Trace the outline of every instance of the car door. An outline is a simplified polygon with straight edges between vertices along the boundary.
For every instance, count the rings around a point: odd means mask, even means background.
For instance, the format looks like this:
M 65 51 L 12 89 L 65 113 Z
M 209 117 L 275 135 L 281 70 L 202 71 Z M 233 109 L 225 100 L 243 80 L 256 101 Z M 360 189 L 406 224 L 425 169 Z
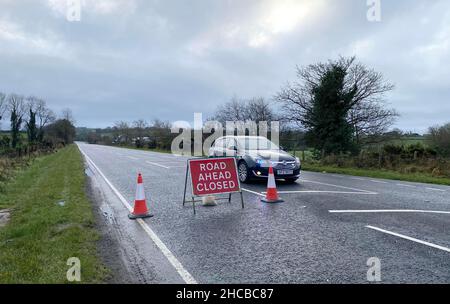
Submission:
M 237 150 L 238 146 L 236 141 L 234 138 L 230 138 L 227 140 L 226 147 L 226 156 L 230 156 L 235 157 L 237 156 Z
M 213 147 L 213 151 L 212 156 L 217 157 L 222 157 L 224 154 L 224 143 L 225 139 L 224 138 L 220 138 L 216 140 Z

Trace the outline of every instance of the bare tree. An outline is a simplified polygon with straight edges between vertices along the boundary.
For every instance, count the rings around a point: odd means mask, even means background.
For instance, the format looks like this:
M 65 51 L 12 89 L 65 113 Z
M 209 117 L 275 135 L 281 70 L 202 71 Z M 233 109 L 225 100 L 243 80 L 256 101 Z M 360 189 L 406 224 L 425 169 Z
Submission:
M 38 98 L 34 96 L 31 96 L 26 99 L 27 102 L 26 107 L 27 116 L 26 114 L 25 120 L 30 142 L 35 141 L 41 142 L 44 137 L 44 129 L 47 124 L 52 123 L 56 120 L 56 116 L 53 111 L 47 108 L 46 102 L 42 99 Z
M 72 110 L 68 108 L 66 108 L 62 110 L 62 119 L 64 119 L 68 121 L 75 126 L 76 122 L 74 118 Z
M 231 100 L 223 105 L 219 106 L 212 120 L 220 121 L 223 125 L 228 121 L 244 121 L 248 119 L 247 115 L 248 111 L 246 109 L 246 105 L 244 101 L 237 98 L 237 96 L 233 96 Z
M 150 129 L 150 138 L 153 143 L 150 144 L 156 148 L 165 149 L 170 149 L 171 147 L 172 140 L 173 138 L 171 132 L 171 125 L 169 122 L 160 120 L 159 119 L 154 119 L 156 120 L 153 120 Z
M 1 126 L 1 120 L 2 120 L 4 115 L 6 112 L 7 108 L 6 99 L 6 95 L 0 92 L 0 128 Z
M 265 121 L 269 122 L 276 119 L 276 116 L 269 102 L 268 102 L 262 97 L 257 97 L 249 99 L 239 99 L 238 97 L 234 96 L 230 101 L 218 107 L 215 114 L 211 120 L 216 120 L 224 124 L 228 121 L 253 121 L 257 123 L 261 121 Z
M 123 121 L 119 121 L 115 123 L 114 128 L 113 126 L 115 139 L 118 143 L 124 144 L 128 144 L 131 142 L 132 132 L 130 126 L 127 122 Z
M 133 122 L 133 127 L 134 127 L 136 132 L 136 136 L 140 137 L 144 137 L 145 135 L 145 130 L 148 126 L 148 124 L 145 120 L 141 119 L 140 119 Z
M 376 138 L 381 138 L 378 136 L 388 131 L 389 126 L 390 128 L 398 114 L 394 109 L 384 108 L 382 103 L 367 100 L 355 105 L 349 112 L 349 121 L 354 129 L 356 143 L 361 143 L 362 139 L 365 143 L 372 141 L 377 142 Z
M 253 98 L 247 101 L 245 105 L 246 109 L 246 119 L 258 123 L 263 121 L 270 122 L 276 119 L 276 116 L 269 102 L 267 102 L 262 96 L 257 98 Z
M 133 122 L 134 131 L 135 139 L 135 145 L 139 148 L 140 148 L 144 146 L 144 138 L 146 134 L 146 130 L 148 126 L 147 122 L 145 120 L 141 119 L 140 119 Z
M 40 130 L 43 130 L 46 125 L 50 123 L 52 123 L 56 120 L 56 116 L 54 112 L 50 109 L 47 106 L 45 100 L 39 99 L 37 102 L 36 107 L 37 123 Z
M 276 100 L 284 105 L 287 115 L 288 120 L 295 121 L 300 125 L 308 124 L 307 117 L 313 110 L 314 90 L 319 87 L 323 76 L 334 66 L 339 66 L 346 74 L 343 91 L 348 92 L 353 91 L 353 95 L 352 99 L 348 104 L 348 121 L 354 127 L 355 139 L 358 140 L 364 135 L 370 135 L 382 132 L 393 123 L 398 114 L 395 110 L 386 109 L 383 103 L 386 93 L 394 89 L 394 85 L 385 80 L 382 74 L 368 68 L 362 64 L 356 61 L 355 57 L 346 58 L 341 56 L 337 61 L 332 61 L 325 63 L 314 64 L 304 67 L 297 67 L 297 82 L 293 83 L 289 83 L 284 87 L 280 91 L 275 97 Z

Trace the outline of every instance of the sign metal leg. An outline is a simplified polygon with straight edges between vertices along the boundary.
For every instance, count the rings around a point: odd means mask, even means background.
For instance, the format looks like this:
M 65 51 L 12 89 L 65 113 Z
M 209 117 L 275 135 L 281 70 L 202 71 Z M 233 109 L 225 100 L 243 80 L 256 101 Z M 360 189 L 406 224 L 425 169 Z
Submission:
M 183 206 L 185 206 L 186 198 L 187 184 L 189 169 L 189 165 L 187 165 L 186 169 L 185 182 L 184 189 L 183 202 Z

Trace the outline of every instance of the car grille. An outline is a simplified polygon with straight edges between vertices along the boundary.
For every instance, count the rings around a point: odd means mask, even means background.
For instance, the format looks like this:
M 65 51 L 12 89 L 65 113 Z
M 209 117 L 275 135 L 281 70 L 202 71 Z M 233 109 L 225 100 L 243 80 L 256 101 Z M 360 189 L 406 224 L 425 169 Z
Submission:
M 272 166 L 276 169 L 294 169 L 296 166 L 296 162 L 294 161 L 281 161 L 277 162 L 272 162 Z

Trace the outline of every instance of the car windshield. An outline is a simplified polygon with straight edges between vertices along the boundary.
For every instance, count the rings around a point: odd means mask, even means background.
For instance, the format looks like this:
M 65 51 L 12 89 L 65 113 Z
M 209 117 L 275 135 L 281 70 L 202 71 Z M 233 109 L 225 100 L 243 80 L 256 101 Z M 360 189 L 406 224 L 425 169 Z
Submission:
M 266 138 L 262 137 L 247 137 L 245 138 L 239 138 L 237 139 L 239 147 L 242 149 L 247 150 L 278 150 L 280 149 L 277 145 Z

